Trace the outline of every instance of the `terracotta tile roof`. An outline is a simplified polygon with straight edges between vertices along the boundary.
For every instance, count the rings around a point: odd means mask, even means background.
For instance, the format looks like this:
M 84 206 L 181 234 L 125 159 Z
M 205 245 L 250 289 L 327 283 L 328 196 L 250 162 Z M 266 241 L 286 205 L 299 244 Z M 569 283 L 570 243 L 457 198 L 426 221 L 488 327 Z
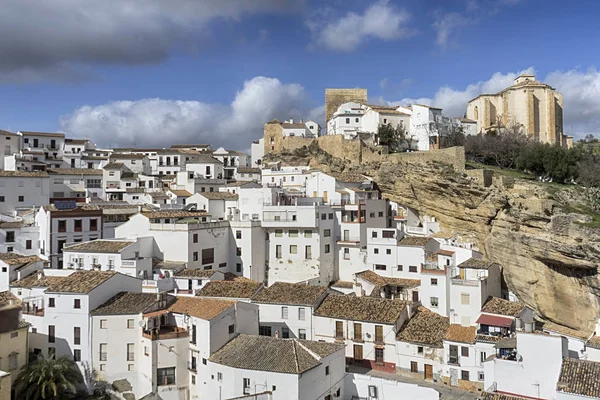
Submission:
M 128 160 L 133 160 L 142 159 L 146 158 L 146 154 L 134 153 L 112 153 L 110 157 L 111 159 Z
M 597 336 L 592 336 L 586 344 L 586 346 L 591 347 L 596 349 L 600 349 L 600 336 L 595 335 Z
M 44 261 L 37 256 L 26 256 L 18 254 L 12 253 L 0 253 L 0 261 L 1 261 L 8 265 L 14 265 L 27 264 L 40 261 Z
M 485 343 L 495 344 L 496 343 L 500 340 L 500 336 L 484 335 L 477 334 L 475 338 L 475 340 L 476 342 Z
M 211 155 L 209 154 L 199 154 L 195 155 L 186 162 L 186 164 L 222 164 L 222 162 Z
M 463 343 L 475 343 L 476 332 L 477 328 L 474 326 L 465 327 L 457 324 L 451 324 L 444 338 L 444 340 Z
M 490 297 L 484 305 L 480 311 L 491 314 L 503 315 L 507 316 L 518 317 L 525 307 L 522 303 L 518 302 L 513 302 L 496 297 Z
M 261 173 L 261 169 L 260 168 L 244 167 L 238 167 L 237 173 L 242 173 L 259 174 Z
M 21 304 L 21 300 L 15 295 L 13 294 L 8 290 L 0 292 L 0 306 L 3 306 L 10 305 L 11 300 L 15 302 L 13 303 L 17 305 Z
M 224 280 L 229 281 L 248 281 L 255 282 L 250 279 L 230 272 L 226 272 L 224 275 Z
M 18 136 L 20 135 L 16 135 L 18 134 L 9 131 L 3 130 L 0 129 L 0 135 Z
M 498 264 L 493 262 L 481 259 L 471 258 L 470 258 L 458 265 L 459 268 L 480 269 L 484 269 L 486 270 L 493 266 Z
M 507 395 L 499 393 L 492 393 L 484 392 L 481 400 L 529 400 L 527 399 L 522 397 L 514 396 Z
M 264 303 L 278 304 L 301 305 L 312 306 L 324 296 L 327 291 L 327 287 L 302 284 L 279 282 L 275 282 L 274 284 L 260 291 L 257 295 L 252 298 L 253 302 Z
M 238 195 L 227 192 L 200 192 L 198 194 L 210 200 L 236 200 L 238 199 Z
M 8 221 L 6 222 L 0 222 L 0 229 L 17 229 L 22 227 L 26 224 L 22 221 Z
M 396 322 L 406 307 L 409 302 L 398 300 L 392 300 L 369 297 L 361 297 L 342 295 L 329 294 L 322 303 L 315 311 L 315 315 L 326 317 L 369 322 L 376 322 L 388 324 L 392 324 Z
M 23 134 L 23 136 L 38 136 L 57 137 L 65 137 L 65 133 L 60 133 L 50 132 L 52 133 L 44 132 L 39 132 L 25 131 L 21 131 L 19 132 Z
M 153 219 L 176 218 L 204 217 L 208 216 L 207 212 L 199 211 L 194 211 L 172 210 L 166 210 L 162 211 L 152 211 L 148 212 L 143 210 L 142 214 L 148 218 Z
M 103 175 L 103 171 L 100 169 L 96 169 L 74 168 L 56 168 L 54 169 L 48 169 L 47 171 L 49 175 Z
M 103 167 L 104 170 L 118 170 L 125 166 L 124 165 L 123 163 L 110 162 Z
M 168 309 L 171 312 L 183 314 L 188 314 L 194 317 L 206 320 L 210 320 L 229 308 L 235 305 L 236 301 L 221 300 L 192 297 L 177 297 L 175 301 Z
M 99 156 L 85 155 L 80 158 L 83 160 L 108 160 L 108 156 Z
M 543 322 L 542 330 L 569 336 L 574 338 L 583 339 L 587 339 L 592 335 L 592 331 L 581 331 L 557 324 L 547 321 L 549 322 Z
M 567 358 L 564 357 L 557 385 L 557 390 L 560 392 L 595 398 L 600 398 L 600 363 L 591 361 Z
M 331 286 L 332 288 L 336 288 L 351 289 L 354 287 L 354 283 L 351 281 L 342 281 L 341 280 L 334 282 Z
M 121 292 L 90 312 L 91 315 L 121 315 L 140 314 L 158 302 L 156 293 L 145 293 Z
M 437 252 L 437 254 L 445 256 L 452 256 L 456 253 L 454 251 L 444 250 L 442 249 Z
M 87 139 L 65 139 L 65 143 L 74 144 L 85 144 L 91 141 Z
M 178 272 L 173 276 L 176 278 L 209 278 L 217 272 L 217 271 L 212 270 L 192 269 L 185 269 L 183 270 Z
M 34 172 L 20 171 L 14 171 L 0 170 L 0 177 L 20 177 L 25 178 L 29 177 L 31 178 L 35 177 L 40 178 L 47 178 L 48 176 L 49 175 L 45 172 L 41 171 Z
M 254 335 L 239 335 L 210 357 L 210 361 L 219 364 L 241 369 L 273 372 L 291 374 L 301 374 L 321 364 L 320 357 L 324 357 L 344 349 L 344 345 L 340 344 L 291 339 L 284 339 Z
M 136 242 L 134 241 L 103 240 L 95 240 L 91 241 L 72 245 L 64 248 L 64 251 L 82 252 L 99 253 L 117 253 Z
M 169 198 L 169 196 L 165 193 L 167 192 L 159 191 L 152 191 L 147 193 L 150 196 L 154 199 L 162 199 Z
M 198 291 L 197 296 L 208 297 L 238 298 L 251 299 L 263 285 L 262 283 L 253 281 L 248 279 L 243 280 L 225 281 L 216 281 L 208 282 L 203 288 Z
M 419 307 L 417 311 L 403 326 L 398 333 L 397 338 L 398 341 L 403 341 L 412 343 L 421 344 L 432 347 L 443 347 L 443 340 L 450 325 L 449 318 L 442 316 L 423 307 Z
M 189 197 L 193 195 L 193 194 L 186 190 L 180 190 L 170 189 L 170 193 L 171 192 L 177 196 L 180 197 Z
M 117 274 L 116 272 L 106 271 L 77 271 L 68 276 L 47 276 L 42 275 L 38 280 L 38 273 L 35 272 L 23 279 L 11 283 L 11 286 L 22 287 L 46 287 L 48 292 L 79 293 L 86 294 Z
M 126 192 L 129 193 L 143 193 L 145 192 L 145 188 L 138 187 L 136 188 L 126 188 Z
M 378 286 L 388 286 L 386 285 L 398 286 L 404 288 L 413 288 L 421 285 L 421 281 L 418 279 L 396 278 L 382 276 L 370 270 L 360 272 L 355 275 L 365 280 Z
M 422 247 L 426 245 L 432 239 L 429 237 L 407 236 L 404 236 L 403 238 L 398 241 L 398 245 L 401 246 L 415 246 Z

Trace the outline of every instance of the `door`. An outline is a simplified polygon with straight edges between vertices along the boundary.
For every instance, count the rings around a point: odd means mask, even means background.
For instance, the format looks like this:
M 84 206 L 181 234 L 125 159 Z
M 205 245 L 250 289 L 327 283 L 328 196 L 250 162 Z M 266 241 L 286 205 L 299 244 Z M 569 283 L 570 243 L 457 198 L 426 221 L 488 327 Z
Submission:
M 353 357 L 355 361 L 362 361 L 363 359 L 363 347 L 360 345 L 354 345 L 353 352 L 354 350 L 354 357 Z
M 424 378 L 427 379 L 433 379 L 433 369 L 432 365 L 429 365 L 425 364 L 424 369 L 425 370 L 424 374 Z
M 54 149 L 56 148 L 56 140 L 51 140 L 51 148 Z
M 33 142 L 33 147 L 36 148 L 38 147 L 38 139 L 34 139 Z
M 351 239 L 349 239 L 350 237 L 349 230 L 344 230 L 343 239 L 344 241 L 348 241 Z
M 193 282 L 190 278 L 188 281 L 188 290 L 191 291 L 193 287 Z
M 323 195 L 323 199 L 324 203 L 327 203 L 328 201 L 328 192 L 326 191 L 324 191 Z
M 417 373 L 418 371 L 418 367 L 417 362 L 413 361 L 411 361 L 411 372 L 413 373 Z
M 412 301 L 414 302 L 418 302 L 419 300 L 419 292 L 417 291 L 412 291 Z

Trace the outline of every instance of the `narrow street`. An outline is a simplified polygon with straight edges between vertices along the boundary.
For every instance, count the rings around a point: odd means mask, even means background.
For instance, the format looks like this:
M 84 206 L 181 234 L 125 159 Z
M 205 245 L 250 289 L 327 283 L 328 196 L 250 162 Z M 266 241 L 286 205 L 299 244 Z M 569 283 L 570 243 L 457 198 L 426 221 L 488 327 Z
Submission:
M 442 400 L 476 400 L 480 398 L 480 394 L 467 391 L 454 387 L 446 386 L 448 385 L 438 384 L 420 379 L 412 378 L 400 375 L 383 372 L 355 366 L 351 366 L 349 371 L 373 376 L 380 378 L 427 387 L 432 388 L 439 392 Z

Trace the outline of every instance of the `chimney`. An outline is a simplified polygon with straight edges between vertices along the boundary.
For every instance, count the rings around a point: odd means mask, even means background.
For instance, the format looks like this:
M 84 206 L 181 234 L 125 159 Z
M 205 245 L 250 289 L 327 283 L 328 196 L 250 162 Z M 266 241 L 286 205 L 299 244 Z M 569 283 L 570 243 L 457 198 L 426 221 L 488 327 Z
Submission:
M 275 332 L 275 338 L 279 338 L 279 332 L 277 329 Z
M 290 124 L 293 124 L 294 122 L 293 118 L 290 118 Z
M 37 280 L 41 280 L 42 279 L 44 275 L 43 271 L 37 271 Z

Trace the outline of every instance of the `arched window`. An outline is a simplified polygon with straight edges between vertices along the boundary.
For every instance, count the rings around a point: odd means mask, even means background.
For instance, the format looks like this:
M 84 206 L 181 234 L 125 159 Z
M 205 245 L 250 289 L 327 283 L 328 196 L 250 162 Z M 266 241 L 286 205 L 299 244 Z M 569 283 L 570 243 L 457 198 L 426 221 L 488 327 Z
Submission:
M 477 120 L 478 120 L 479 117 L 478 112 L 478 106 L 475 106 L 474 109 L 474 119 Z

